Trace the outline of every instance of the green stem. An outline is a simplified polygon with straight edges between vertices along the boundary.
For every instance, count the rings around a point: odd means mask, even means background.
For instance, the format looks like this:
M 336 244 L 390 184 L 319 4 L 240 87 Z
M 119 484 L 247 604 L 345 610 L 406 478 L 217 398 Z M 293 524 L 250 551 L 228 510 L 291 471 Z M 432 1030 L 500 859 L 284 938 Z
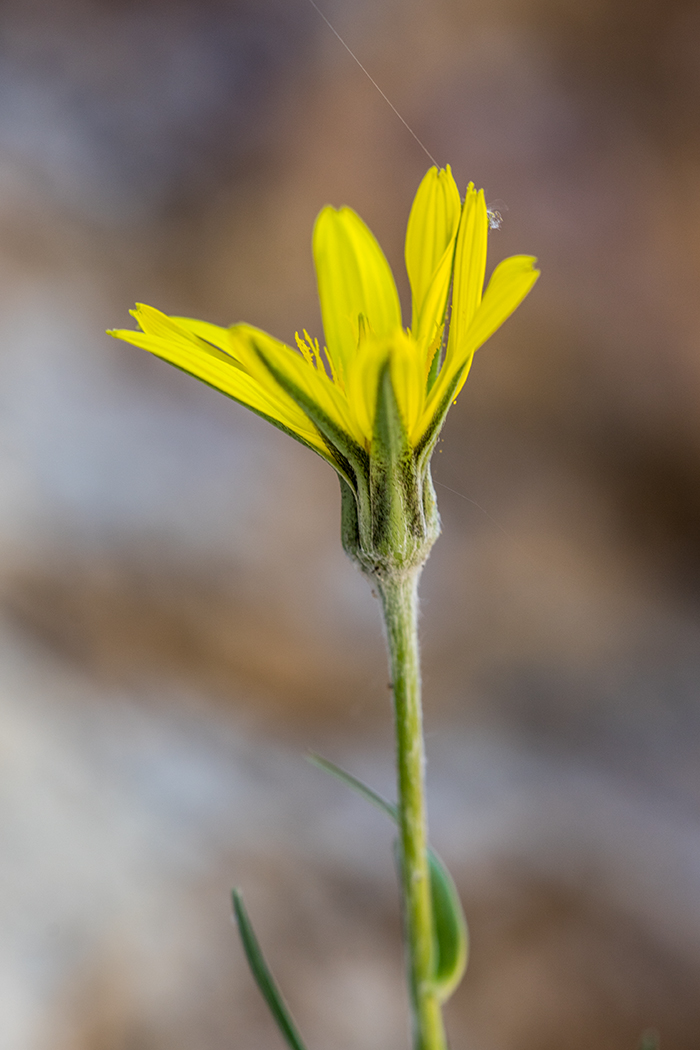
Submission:
M 425 757 L 422 724 L 420 668 L 417 633 L 417 586 L 420 569 L 405 574 L 376 580 L 383 608 L 393 688 L 396 736 L 402 888 L 408 979 L 413 1018 L 413 1050 L 445 1050 L 446 1045 L 440 1004 L 433 989 L 433 933 L 427 848 L 428 842 L 424 782 Z

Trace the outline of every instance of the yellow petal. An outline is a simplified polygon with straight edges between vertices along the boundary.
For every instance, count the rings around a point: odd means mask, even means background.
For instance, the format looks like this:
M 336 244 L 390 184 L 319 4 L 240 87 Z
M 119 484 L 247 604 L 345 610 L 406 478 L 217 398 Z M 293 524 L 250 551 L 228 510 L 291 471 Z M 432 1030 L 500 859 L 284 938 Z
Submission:
M 269 364 L 303 393 L 309 400 L 314 402 L 334 424 L 361 444 L 364 436 L 358 432 L 346 397 L 337 385 L 323 372 L 310 365 L 301 355 L 270 335 L 248 324 L 238 324 L 229 329 L 232 343 L 232 352 L 238 356 L 250 373 L 265 391 L 283 391 L 270 371 Z
M 443 323 L 452 270 L 452 259 L 455 239 L 460 222 L 461 206 L 460 196 L 449 166 L 444 171 L 432 167 L 424 177 L 417 191 L 408 221 L 405 250 L 406 265 L 412 292 L 412 332 L 415 338 L 433 340 L 437 327 Z
M 458 381 L 452 392 L 452 397 L 456 397 L 465 382 L 475 352 L 515 310 L 529 292 L 539 276 L 539 271 L 534 268 L 535 258 L 531 256 L 513 256 L 500 263 L 493 273 L 481 303 L 461 341 L 459 353 L 446 360 L 431 391 L 420 426 L 424 430 L 458 375 Z
M 500 263 L 493 272 L 482 301 L 464 337 L 469 352 L 473 352 L 479 348 L 514 311 L 530 291 L 539 276 L 540 272 L 534 268 L 536 257 L 521 255 L 508 258 Z
M 337 210 L 326 206 L 319 215 L 314 228 L 313 250 L 327 351 L 340 378 L 344 383 L 347 363 L 357 350 L 359 331 L 358 319 L 361 314 L 377 337 L 386 336 L 401 326 L 400 304 L 396 287 L 388 262 L 372 233 L 355 212 L 346 207 Z
M 462 213 L 455 254 L 454 277 L 449 339 L 446 356 L 446 364 L 453 356 L 462 356 L 464 338 L 481 300 L 485 273 L 488 230 L 488 219 L 483 190 L 476 191 L 472 183 L 468 186 Z
M 327 449 L 316 429 L 297 405 L 276 386 L 264 387 L 229 353 L 216 348 L 190 332 L 175 320 L 150 307 L 140 304 L 133 313 L 144 331 L 112 330 L 110 334 L 154 354 L 222 392 L 293 433 L 328 458 Z M 220 329 L 217 338 L 226 337 L 227 351 L 236 350 L 226 329 Z
M 390 363 L 392 384 L 398 407 L 407 433 L 410 438 L 423 413 L 426 387 L 424 362 L 416 342 L 404 332 L 399 332 L 392 341 Z
M 130 312 L 144 333 L 158 338 L 197 345 L 204 350 L 215 348 L 223 351 L 227 341 L 226 329 L 203 322 L 185 318 L 171 317 L 152 307 L 145 304 L 137 303 L 135 309 Z
M 206 321 L 178 316 L 174 316 L 169 319 L 182 328 L 221 350 L 225 350 L 229 342 L 228 333 L 228 327 L 218 326 Z
M 411 434 L 422 415 L 425 401 L 425 371 L 420 349 L 411 335 L 398 327 L 390 338 L 380 340 L 368 332 L 361 340 L 358 351 L 348 366 L 347 398 L 349 409 L 355 420 L 355 432 L 364 434 L 364 447 L 369 450 L 374 430 L 380 379 L 381 374 L 388 359 L 390 363 L 391 381 L 398 408 L 407 433 Z
M 363 435 L 363 447 L 369 450 L 373 433 L 376 411 L 380 376 L 390 350 L 386 340 L 377 341 L 370 333 L 361 339 L 357 352 L 348 364 L 346 391 L 349 408 L 355 420 L 357 432 Z

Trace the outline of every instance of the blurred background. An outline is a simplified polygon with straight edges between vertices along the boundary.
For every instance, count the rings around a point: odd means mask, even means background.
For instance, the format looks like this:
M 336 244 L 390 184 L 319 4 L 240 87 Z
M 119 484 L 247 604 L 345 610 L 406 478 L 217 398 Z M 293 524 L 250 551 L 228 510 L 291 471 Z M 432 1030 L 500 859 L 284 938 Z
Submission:
M 134 301 L 224 324 L 246 319 L 289 341 L 302 326 L 321 335 L 310 248 L 312 221 L 323 204 L 351 204 L 378 234 L 409 303 L 401 249 L 409 206 L 429 160 L 307 0 L 6 0 L 0 9 L 0 844 L 0 1048 L 8 1050 L 264 1050 L 282 1045 L 249 976 L 230 918 L 229 887 L 242 886 L 255 925 L 311 1048 L 394 1050 L 408 1045 L 390 825 L 302 758 L 313 748 L 393 795 L 390 701 L 377 603 L 339 548 L 339 487 L 329 466 L 235 404 L 134 348 L 107 338 L 105 328 L 127 326 Z M 503 230 L 490 234 L 490 265 L 515 252 L 538 254 L 544 274 L 531 297 L 479 354 L 433 461 L 444 531 L 424 574 L 422 626 L 432 839 L 455 873 L 472 929 L 472 963 L 447 1012 L 452 1050 L 635 1050 L 645 1029 L 660 1031 L 663 1050 L 697 1050 L 700 1018 L 700 145 L 700 7 L 692 0 L 318 0 L 327 16 L 440 164 L 450 163 L 461 187 L 473 179 L 504 214 Z

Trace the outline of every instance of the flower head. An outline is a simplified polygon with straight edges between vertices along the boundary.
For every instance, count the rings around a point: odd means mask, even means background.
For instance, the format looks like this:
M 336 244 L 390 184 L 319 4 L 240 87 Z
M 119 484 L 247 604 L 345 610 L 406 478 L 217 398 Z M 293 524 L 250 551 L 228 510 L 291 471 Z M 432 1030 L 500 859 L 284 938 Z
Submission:
M 328 460 L 340 475 L 344 501 L 344 539 L 347 550 L 372 574 L 389 564 L 421 564 L 439 529 L 428 462 L 448 410 L 466 379 L 474 353 L 518 306 L 538 277 L 532 256 L 513 256 L 498 265 L 483 291 L 489 223 L 484 195 L 470 183 L 463 203 L 449 167 L 429 170 L 419 186 L 408 221 L 405 256 L 412 295 L 412 327 L 404 329 L 395 281 L 383 252 L 370 230 L 352 209 L 325 207 L 317 218 L 313 235 L 313 250 L 325 337 L 325 349 L 305 331 L 294 349 L 248 323 L 225 328 L 190 318 L 170 317 L 144 304 L 131 311 L 142 331 L 116 330 L 109 333 L 150 351 L 242 403 Z M 396 528 L 406 533 L 397 548 Z M 451 293 L 451 318 L 447 321 Z

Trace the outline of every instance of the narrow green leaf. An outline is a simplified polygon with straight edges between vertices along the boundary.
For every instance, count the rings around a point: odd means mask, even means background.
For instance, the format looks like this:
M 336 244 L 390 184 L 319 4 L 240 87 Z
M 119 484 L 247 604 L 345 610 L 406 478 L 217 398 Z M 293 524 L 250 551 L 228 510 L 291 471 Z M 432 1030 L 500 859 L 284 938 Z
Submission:
M 640 1043 L 639 1050 L 660 1050 L 660 1036 L 658 1031 L 651 1029 L 643 1032 Z
M 444 864 L 434 850 L 429 847 L 428 854 L 430 874 L 434 945 L 434 980 L 436 993 L 441 1002 L 445 1002 L 452 994 L 461 980 L 467 965 L 469 941 L 467 924 L 454 881 Z M 306 757 L 312 764 L 336 777 L 389 816 L 398 824 L 398 807 L 385 799 L 351 774 L 321 756 L 311 754 Z M 653 1045 L 647 1050 L 654 1050 Z
M 309 762 L 318 768 L 329 773 L 348 786 L 389 816 L 398 823 L 398 809 L 396 805 L 385 799 L 351 774 L 328 760 L 314 753 L 309 753 L 306 757 Z
M 429 848 L 428 855 L 430 869 L 432 912 L 434 931 L 434 980 L 437 996 L 441 1002 L 447 1001 L 456 989 L 465 973 L 468 956 L 469 941 L 467 924 L 455 884 L 448 870 L 434 851 Z
M 250 922 L 239 891 L 234 888 L 232 895 L 234 912 L 246 956 L 253 976 L 281 1033 L 291 1050 L 307 1050 L 266 962 Z

